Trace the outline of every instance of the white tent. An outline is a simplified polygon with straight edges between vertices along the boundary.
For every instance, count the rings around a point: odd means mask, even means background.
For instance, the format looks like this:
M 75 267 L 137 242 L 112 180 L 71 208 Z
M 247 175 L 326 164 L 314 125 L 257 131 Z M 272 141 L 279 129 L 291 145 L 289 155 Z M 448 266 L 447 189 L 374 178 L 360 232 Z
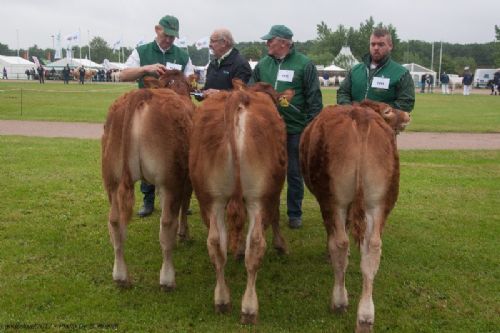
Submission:
M 108 62 L 106 67 L 106 65 L 104 63 L 102 64 L 104 68 L 108 67 L 108 69 L 113 69 L 122 70 L 128 67 L 123 63 L 115 62 Z
M 329 71 L 342 72 L 346 72 L 346 70 L 333 64 L 332 64 L 328 66 L 323 68 L 324 71 Z
M 10 79 L 28 79 L 25 73 L 26 69 L 30 69 L 36 67 L 35 63 L 29 61 L 23 58 L 15 56 L 6 56 L 0 55 L 0 71 L 3 71 L 4 66 L 6 68 L 8 77 Z
M 436 72 L 423 66 L 413 63 L 409 63 L 411 64 L 403 64 L 403 67 L 407 68 L 409 71 L 412 77 L 416 87 L 420 87 L 420 86 L 422 75 L 428 74 L 432 75 L 434 79 L 433 83 L 434 87 L 436 85 L 438 80 Z
M 359 63 L 359 62 L 353 55 L 349 46 L 343 46 L 340 51 L 338 55 L 333 59 L 332 65 L 336 64 L 340 64 L 344 66 L 349 69 Z
M 70 68 L 74 68 L 79 67 L 83 65 L 86 68 L 98 69 L 102 69 L 104 67 L 103 66 L 92 61 L 87 59 L 82 59 L 74 58 L 70 59 L 66 58 L 64 58 L 48 64 L 43 67 L 48 68 L 50 68 L 61 69 L 67 65 L 68 64 Z

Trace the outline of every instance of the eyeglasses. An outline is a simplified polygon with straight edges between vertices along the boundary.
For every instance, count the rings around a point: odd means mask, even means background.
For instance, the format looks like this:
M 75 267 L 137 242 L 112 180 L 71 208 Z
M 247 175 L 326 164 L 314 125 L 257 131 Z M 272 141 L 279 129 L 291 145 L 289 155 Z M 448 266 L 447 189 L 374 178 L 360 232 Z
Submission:
M 218 38 L 220 39 L 210 39 L 210 43 L 214 43 L 225 40 L 222 38 Z

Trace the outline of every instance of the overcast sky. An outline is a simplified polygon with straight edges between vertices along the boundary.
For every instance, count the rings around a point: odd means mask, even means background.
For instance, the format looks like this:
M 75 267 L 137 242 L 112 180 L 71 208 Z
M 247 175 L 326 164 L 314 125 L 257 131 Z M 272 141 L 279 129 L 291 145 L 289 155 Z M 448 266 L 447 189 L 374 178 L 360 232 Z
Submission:
M 381 22 L 395 26 L 400 40 L 414 39 L 428 41 L 440 41 L 465 44 L 490 42 L 494 40 L 494 24 L 500 25 L 500 0 L 412 0 L 342 0 L 291 0 L 287 1 L 277 0 L 193 0 L 175 1 L 141 0 L 137 1 L 117 0 L 86 0 L 82 1 L 64 0 L 2 0 L 0 26 L 0 43 L 8 44 L 11 49 L 26 48 L 36 44 L 42 48 L 54 47 L 52 36 L 60 32 L 63 37 L 81 31 L 81 44 L 85 45 L 95 36 L 101 36 L 111 45 L 118 40 L 122 39 L 122 46 L 135 46 L 139 40 L 151 41 L 154 37 L 154 26 L 163 15 L 170 14 L 180 18 L 180 35 L 187 37 L 190 44 L 209 34 L 214 28 L 225 27 L 231 30 L 236 41 L 257 41 L 275 24 L 286 24 L 294 33 L 294 40 L 303 41 L 317 38 L 316 27 L 323 20 L 333 31 L 341 24 L 347 27 L 359 27 L 360 23 L 372 16 L 376 23 Z

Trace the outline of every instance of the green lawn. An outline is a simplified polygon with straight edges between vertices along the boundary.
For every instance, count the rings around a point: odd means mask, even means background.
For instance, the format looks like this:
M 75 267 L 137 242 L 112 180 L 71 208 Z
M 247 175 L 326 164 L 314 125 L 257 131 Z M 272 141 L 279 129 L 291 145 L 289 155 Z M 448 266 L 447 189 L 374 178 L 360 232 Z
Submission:
M 103 122 L 109 106 L 118 96 L 136 87 L 134 83 L 106 84 L 86 84 L 82 86 L 73 82 L 67 86 L 57 82 L 50 82 L 44 85 L 29 82 L 1 81 L 0 86 L 0 119 L 46 120 L 51 121 Z M 416 108 L 412 113 L 412 122 L 407 131 L 500 133 L 500 97 L 487 95 L 473 95 L 465 97 L 457 92 L 457 94 L 444 96 L 439 93 L 431 94 L 416 94 Z M 323 90 L 323 99 L 324 105 L 334 104 L 336 100 L 336 90 L 329 88 Z
M 117 290 L 112 280 L 113 250 L 109 242 L 106 219 L 108 206 L 100 178 L 100 148 L 97 140 L 27 138 L 0 136 L 0 169 L 2 175 L 0 221 L 0 331 L 14 332 L 28 329 L 7 329 L 18 324 L 44 324 L 42 331 L 71 332 L 77 329 L 64 329 L 64 325 L 80 325 L 81 331 L 107 331 L 89 328 L 91 324 L 116 324 L 121 332 L 353 332 L 357 304 L 361 287 L 358 250 L 352 246 L 346 284 L 352 301 L 346 315 L 332 315 L 328 310 L 332 285 L 332 271 L 325 257 L 325 235 L 317 204 L 308 192 L 304 202 L 304 229 L 293 231 L 283 228 L 291 253 L 281 258 L 268 247 L 257 281 L 261 316 L 257 327 L 246 327 L 238 324 L 241 298 L 245 285 L 244 265 L 229 259 L 226 274 L 232 294 L 233 310 L 229 315 L 215 315 L 212 304 L 215 275 L 206 250 L 206 230 L 200 220 L 196 200 L 193 200 L 194 215 L 189 218 L 193 241 L 177 246 L 174 255 L 178 287 L 173 293 L 163 293 L 158 286 L 161 253 L 158 241 L 159 213 L 147 219 L 133 218 L 128 230 L 126 257 L 134 285 L 130 290 Z M 500 151 L 405 151 L 401 153 L 402 174 L 399 201 L 385 229 L 382 262 L 375 282 L 376 332 L 497 332 L 500 325 L 500 258 L 498 254 L 500 239 Z

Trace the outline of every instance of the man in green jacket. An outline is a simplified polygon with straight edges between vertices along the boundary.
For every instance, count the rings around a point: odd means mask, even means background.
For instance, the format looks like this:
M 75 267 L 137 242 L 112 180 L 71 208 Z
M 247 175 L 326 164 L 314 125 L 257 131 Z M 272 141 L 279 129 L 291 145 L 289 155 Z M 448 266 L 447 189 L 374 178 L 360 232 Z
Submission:
M 390 32 L 384 28 L 376 28 L 372 33 L 370 39 L 370 53 L 363 58 L 363 62 L 354 66 L 349 72 L 340 87 L 337 93 L 337 104 L 349 104 L 367 99 L 386 103 L 395 108 L 408 112 L 413 110 L 415 102 L 415 89 L 413 80 L 408 70 L 391 59 L 390 54 L 393 46 Z
M 268 34 L 260 38 L 267 41 L 268 55 L 262 58 L 254 69 L 252 82 L 266 82 L 272 85 L 276 91 L 281 92 L 287 89 L 294 89 L 295 95 L 288 106 L 280 106 L 278 110 L 285 121 L 287 133 L 287 149 L 288 159 L 287 182 L 287 213 L 289 220 L 289 227 L 294 229 L 302 227 L 302 203 L 304 192 L 303 178 L 300 171 L 299 150 L 300 136 L 306 126 L 322 109 L 322 98 L 317 70 L 315 66 L 310 59 L 295 50 L 292 39 L 293 33 L 289 28 L 283 25 L 274 25 Z
M 138 80 L 139 89 L 144 87 L 143 80 L 144 76 L 159 76 L 164 73 L 168 69 L 177 69 L 183 71 L 186 76 L 194 73 L 194 68 L 188 55 L 185 51 L 173 44 L 176 37 L 179 37 L 179 23 L 177 18 L 170 15 L 165 15 L 155 27 L 156 37 L 153 42 L 139 46 L 132 52 L 126 62 L 127 68 L 120 72 L 120 81 L 133 81 Z M 141 184 L 141 191 L 144 195 L 144 203 L 138 213 L 140 217 L 151 215 L 154 209 L 155 191 L 155 186 L 142 181 Z

